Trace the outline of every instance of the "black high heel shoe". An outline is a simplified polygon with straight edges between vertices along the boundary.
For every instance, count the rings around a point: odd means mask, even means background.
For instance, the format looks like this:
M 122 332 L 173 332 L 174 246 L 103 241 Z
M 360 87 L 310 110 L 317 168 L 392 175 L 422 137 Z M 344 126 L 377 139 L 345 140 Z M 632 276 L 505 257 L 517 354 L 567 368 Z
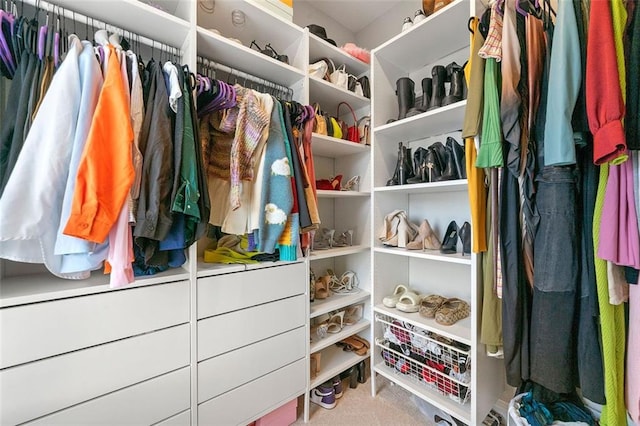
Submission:
M 465 222 L 460 228 L 458 232 L 462 243 L 462 255 L 471 254 L 471 226 L 469 222 Z
M 444 254 L 453 254 L 457 252 L 458 231 L 458 227 L 456 221 L 451 221 L 447 228 L 446 232 L 441 245 L 440 252 Z

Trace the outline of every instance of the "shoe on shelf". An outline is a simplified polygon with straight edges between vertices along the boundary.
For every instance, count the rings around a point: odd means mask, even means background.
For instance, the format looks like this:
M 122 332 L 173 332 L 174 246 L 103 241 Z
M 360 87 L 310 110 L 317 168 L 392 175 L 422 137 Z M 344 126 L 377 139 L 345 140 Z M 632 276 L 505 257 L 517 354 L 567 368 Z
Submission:
M 438 295 L 428 295 L 422 299 L 420 304 L 419 313 L 422 317 L 429 318 L 434 318 L 437 311 L 447 299 L 445 297 Z
M 414 14 L 413 21 L 413 25 L 417 24 L 425 19 L 426 19 L 426 17 L 422 9 L 418 9 Z
M 395 308 L 402 294 L 408 291 L 410 291 L 408 287 L 404 285 L 397 285 L 392 295 L 384 297 L 382 302 L 384 306 L 391 308 Z
M 363 316 L 364 303 L 361 303 L 353 305 L 347 306 L 345 309 L 344 321 L 344 325 L 350 326 L 355 324 L 361 320 Z
M 446 300 L 436 312 L 435 317 L 436 322 L 442 325 L 452 325 L 458 321 L 470 316 L 470 307 L 468 303 L 458 298 L 451 298 Z
M 335 391 L 332 383 L 327 382 L 320 385 L 312 390 L 310 396 L 310 401 L 326 409 L 333 409 L 336 404 Z
M 330 284 L 330 276 L 324 275 L 315 280 L 315 299 L 325 299 L 331 295 Z
M 343 330 L 344 324 L 344 319 L 345 311 L 339 311 L 332 314 L 328 322 L 327 327 L 327 332 L 329 333 L 336 334 Z
M 336 376 L 332 379 L 332 383 L 334 390 L 335 398 L 338 399 L 342 397 L 343 393 L 342 382 L 340 378 L 340 376 Z
M 320 371 L 321 352 L 310 353 L 310 377 L 312 380 L 315 379 Z
M 324 250 L 333 248 L 335 231 L 334 229 L 321 228 L 320 230 L 314 232 L 314 236 L 312 240 L 311 251 L 320 250 Z
M 460 228 L 458 232 L 460 239 L 462 243 L 462 255 L 471 254 L 471 226 L 469 222 L 465 222 Z
M 354 176 L 350 179 L 347 182 L 342 188 L 341 186 L 341 191 L 359 191 L 360 175 L 355 175 L 357 176 Z
M 321 190 L 331 190 L 340 191 L 341 187 L 341 182 L 343 175 L 338 175 L 329 179 L 322 179 L 316 180 L 316 189 Z
M 458 231 L 458 227 L 456 221 L 451 221 L 447 228 L 446 232 L 441 245 L 440 252 L 444 254 L 453 254 L 457 252 Z
M 430 225 L 427 219 L 424 219 L 418 230 L 418 234 L 414 240 L 406 244 L 406 248 L 409 250 L 415 250 L 419 249 L 426 250 L 438 250 L 441 248 L 441 244 L 438 238 L 433 230 Z
M 406 17 L 403 22 L 402 29 L 403 32 L 407 30 L 413 26 L 413 22 L 411 18 L 412 17 Z
M 355 272 L 351 271 L 345 271 L 340 278 L 333 276 L 330 285 L 330 289 L 335 293 L 349 294 L 350 293 L 356 293 L 360 291 L 359 286 L 359 280 Z
M 357 365 L 357 379 L 359 383 L 365 383 L 367 380 L 367 371 L 364 359 L 363 361 L 360 361 Z
M 403 312 L 410 313 L 418 312 L 420 304 L 421 296 L 412 291 L 407 291 L 401 295 L 396 305 L 396 309 L 397 309 Z
M 335 238 L 333 245 L 335 247 L 348 247 L 353 245 L 353 235 L 354 231 L 350 229 L 350 230 L 345 231 Z

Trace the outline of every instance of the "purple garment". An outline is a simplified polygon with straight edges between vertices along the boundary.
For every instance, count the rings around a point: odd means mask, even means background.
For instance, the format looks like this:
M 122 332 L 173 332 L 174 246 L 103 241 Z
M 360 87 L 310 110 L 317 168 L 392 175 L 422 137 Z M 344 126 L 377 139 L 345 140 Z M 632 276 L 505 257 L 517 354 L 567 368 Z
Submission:
M 640 239 L 635 202 L 633 182 L 633 168 L 631 160 L 618 165 L 611 165 L 606 189 L 601 222 L 600 242 L 598 249 L 598 256 L 602 259 L 610 261 L 618 265 L 640 268 Z

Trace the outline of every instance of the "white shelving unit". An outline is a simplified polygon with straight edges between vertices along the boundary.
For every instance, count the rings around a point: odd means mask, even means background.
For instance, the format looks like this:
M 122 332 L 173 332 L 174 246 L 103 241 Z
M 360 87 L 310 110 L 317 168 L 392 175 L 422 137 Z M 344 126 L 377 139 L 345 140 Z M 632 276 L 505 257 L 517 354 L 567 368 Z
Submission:
M 481 424 L 485 416 L 502 394 L 503 384 L 502 362 L 486 356 L 484 348 L 479 342 L 480 304 L 481 285 L 478 254 L 462 255 L 460 241 L 456 254 L 442 254 L 437 250 L 411 250 L 381 245 L 377 238 L 385 216 L 395 209 L 405 210 L 410 221 L 418 225 L 426 218 L 441 241 L 448 224 L 454 219 L 459 226 L 470 219 L 466 179 L 439 182 L 385 186 L 393 174 L 398 156 L 398 142 L 402 142 L 413 152 L 419 147 L 425 147 L 437 141 L 444 142 L 449 135 L 463 144 L 460 136 L 466 105 L 465 100 L 400 120 L 388 122 L 397 117 L 396 80 L 402 76 L 413 79 L 418 92 L 422 78 L 430 77 L 433 65 L 446 65 L 453 61 L 463 65 L 469 56 L 469 35 L 465 25 L 476 8 L 470 0 L 457 0 L 408 30 L 399 34 L 372 51 L 372 82 L 373 162 L 374 166 L 372 214 L 373 218 L 372 266 L 373 284 L 372 292 L 373 316 L 382 315 L 413 329 L 435 334 L 470 347 L 470 398 L 463 403 L 432 387 L 419 375 L 403 374 L 386 362 L 378 347 L 373 356 L 373 372 L 385 377 L 466 424 Z M 406 313 L 382 305 L 383 297 L 392 294 L 397 284 L 406 284 L 420 295 L 438 294 L 447 297 L 457 297 L 468 302 L 472 308 L 470 316 L 448 327 L 414 313 Z M 383 339 L 386 323 L 375 321 L 373 333 L 376 339 Z M 376 395 L 375 373 L 371 391 Z
M 317 377 L 309 380 L 305 396 L 304 419 L 309 422 L 310 410 L 309 393 L 313 388 L 369 357 L 343 351 L 334 344 L 351 335 L 359 334 L 371 342 L 370 299 L 370 275 L 369 258 L 371 249 L 369 215 L 371 192 L 370 180 L 371 172 L 371 150 L 369 146 L 313 133 L 312 142 L 316 179 L 327 179 L 342 174 L 342 187 L 354 176 L 360 176 L 360 184 L 352 191 L 317 190 L 321 228 L 335 229 L 335 240 L 343 231 L 353 230 L 353 245 L 323 250 L 314 250 L 308 255 L 309 266 L 317 278 L 325 274 L 326 269 L 332 269 L 338 277 L 349 269 L 357 274 L 361 291 L 354 294 L 333 294 L 326 299 L 310 302 L 309 314 L 311 321 L 320 315 L 341 310 L 356 303 L 365 303 L 362 320 L 351 326 L 345 326 L 338 334 L 330 334 L 322 339 L 312 335 L 309 353 L 321 352 L 320 369 Z M 354 110 L 357 118 L 370 114 L 370 100 L 338 87 L 322 79 L 308 77 L 309 100 L 311 104 L 318 103 L 324 112 L 336 116 L 339 102 L 346 101 Z M 305 30 L 309 40 L 309 64 L 321 58 L 330 58 L 337 67 L 345 65 L 347 72 L 356 76 L 368 74 L 370 67 Z M 351 112 L 343 106 L 340 110 L 341 118 L 350 126 L 354 124 Z

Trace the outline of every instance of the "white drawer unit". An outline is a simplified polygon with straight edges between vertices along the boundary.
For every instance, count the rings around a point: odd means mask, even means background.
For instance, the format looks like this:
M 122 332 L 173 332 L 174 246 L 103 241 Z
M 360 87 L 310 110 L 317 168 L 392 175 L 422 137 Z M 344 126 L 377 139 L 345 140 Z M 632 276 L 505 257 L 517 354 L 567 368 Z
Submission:
M 169 418 L 154 424 L 157 426 L 189 426 L 191 423 L 191 410 L 186 410 Z
M 109 292 L 101 294 L 64 299 L 0 309 L 0 333 L 3 343 L 0 347 L 0 369 L 124 338 L 189 322 L 189 291 L 188 280 L 182 282 L 163 284 Z
M 217 315 L 305 293 L 306 289 L 306 268 L 304 263 L 295 263 L 295 264 L 273 267 L 198 279 L 198 290 L 197 314 L 199 319 Z
M 190 361 L 190 347 L 189 324 L 184 324 L 166 329 L 125 339 L 6 369 L 0 371 L 0 424 L 5 425 L 25 422 L 86 401 L 189 365 Z
M 305 327 L 300 327 L 294 330 L 258 342 L 207 360 L 198 364 L 198 400 L 202 402 L 249 382 L 257 377 L 261 377 L 286 365 L 305 357 Z
M 305 311 L 306 295 L 300 295 L 294 297 L 224 314 L 198 321 L 198 362 L 203 360 L 247 345 L 255 342 L 301 326 L 305 324 Z
M 244 385 L 203 403 L 198 406 L 198 417 L 200 425 L 244 425 L 276 408 L 282 403 L 300 395 L 304 392 L 305 388 L 307 370 L 305 360 L 302 359 Z
M 190 383 L 190 370 L 188 366 L 172 372 L 86 402 L 41 418 L 28 424 L 39 425 L 115 425 L 130 424 L 149 425 L 161 421 L 165 421 L 179 413 L 189 409 L 190 403 L 189 393 Z

